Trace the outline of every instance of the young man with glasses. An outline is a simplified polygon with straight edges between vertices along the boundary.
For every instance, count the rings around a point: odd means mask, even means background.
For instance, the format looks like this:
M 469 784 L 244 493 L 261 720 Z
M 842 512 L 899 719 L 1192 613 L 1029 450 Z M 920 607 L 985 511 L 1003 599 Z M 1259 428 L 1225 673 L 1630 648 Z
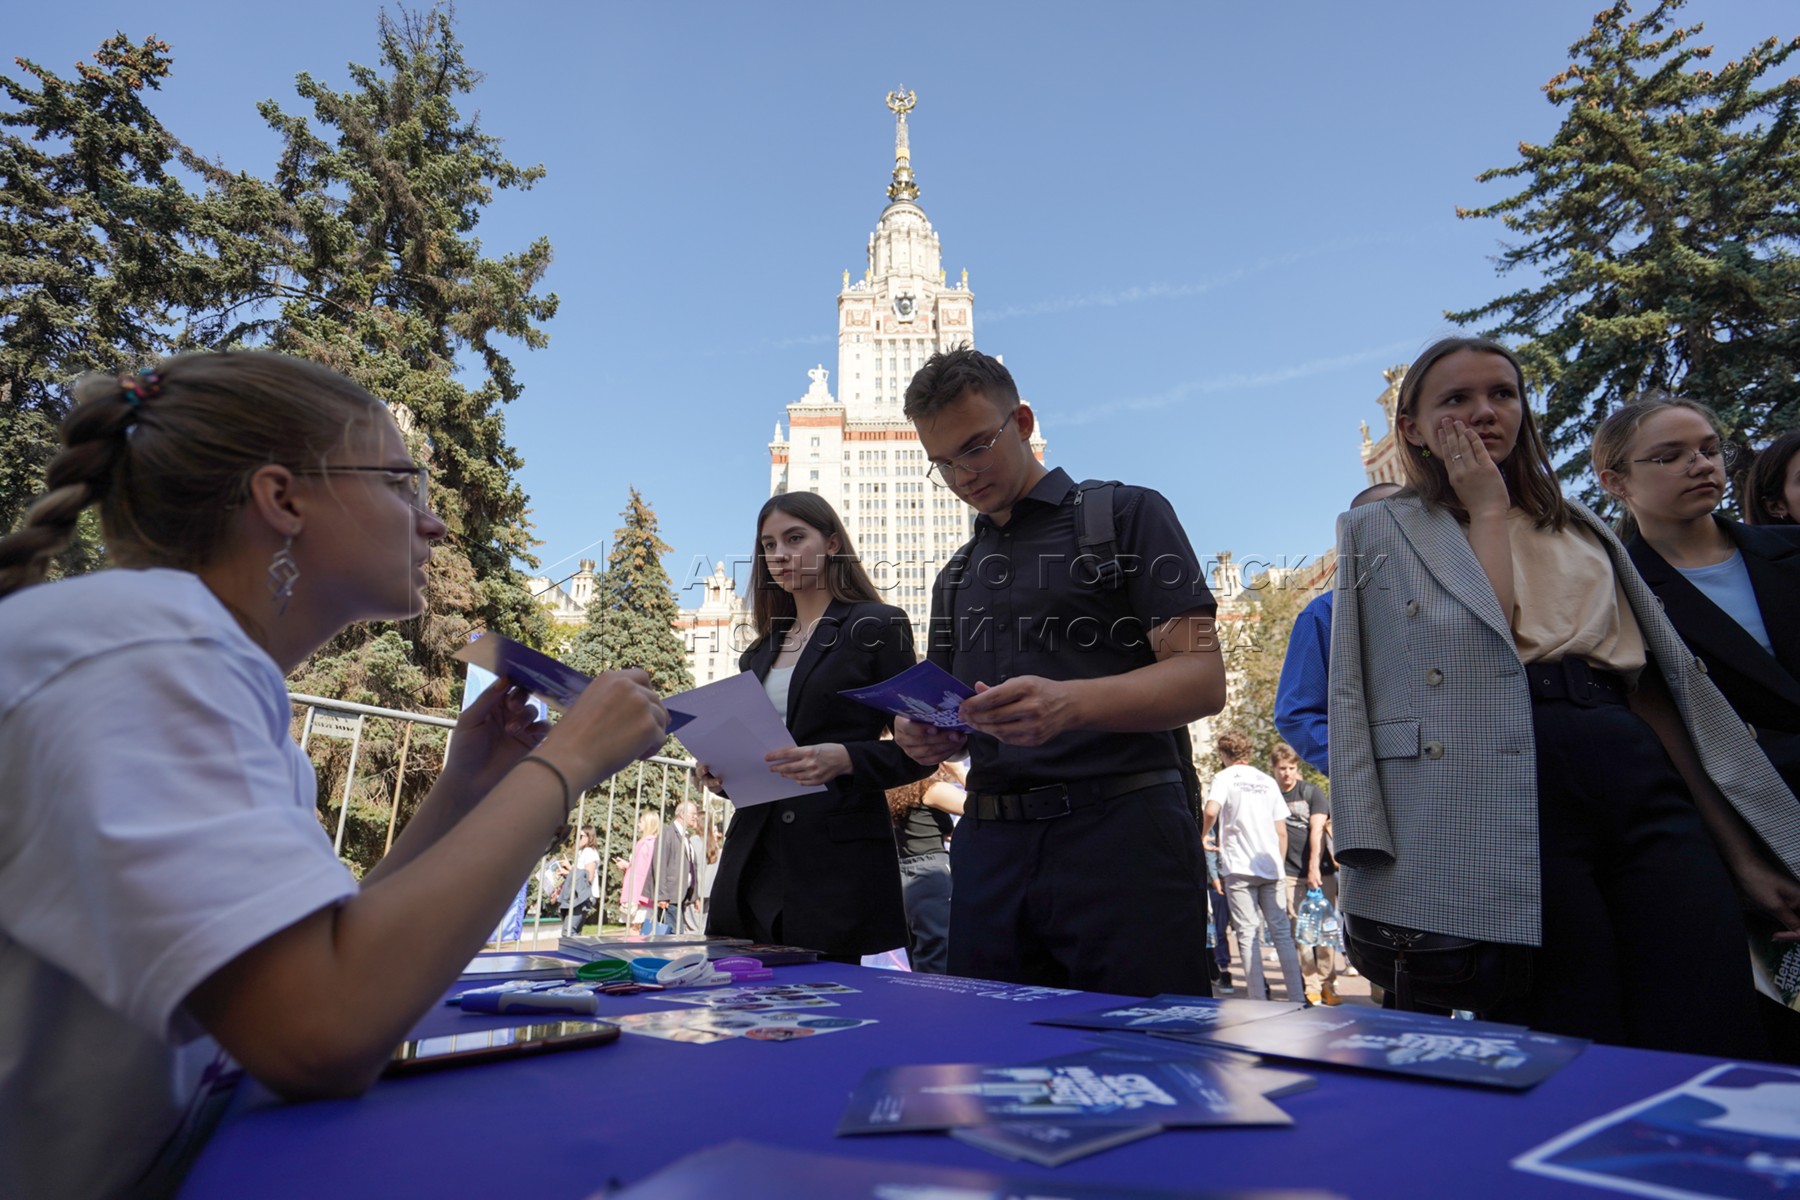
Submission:
M 932 764 L 965 750 L 971 755 L 968 801 L 952 847 L 953 893 L 949 965 L 951 974 L 1133 995 L 1208 993 L 1205 873 L 1197 823 L 1186 794 L 1174 731 L 1224 706 L 1224 669 L 1213 625 L 1215 606 L 1198 559 L 1167 501 L 1151 489 L 1114 484 L 1114 534 L 1123 581 L 1115 591 L 1103 585 L 1094 555 L 1080 551 L 1081 490 L 1062 469 L 1048 471 L 1029 448 L 1036 421 L 1003 364 L 970 348 L 934 355 L 910 382 L 904 404 L 930 460 L 929 476 L 978 510 L 973 538 L 940 574 L 934 587 L 928 657 L 978 691 L 961 708 L 973 737 L 897 718 L 895 737 L 913 759 Z

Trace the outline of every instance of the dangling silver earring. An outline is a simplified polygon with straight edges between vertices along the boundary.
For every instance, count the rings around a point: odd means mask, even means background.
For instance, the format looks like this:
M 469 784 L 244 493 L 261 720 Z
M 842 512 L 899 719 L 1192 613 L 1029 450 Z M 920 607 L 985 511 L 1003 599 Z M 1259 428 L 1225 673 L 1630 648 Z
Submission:
M 288 536 L 283 545 L 272 557 L 268 570 L 271 602 L 275 605 L 277 616 L 284 615 L 293 593 L 295 584 L 300 575 L 300 571 L 291 554 L 293 536 Z

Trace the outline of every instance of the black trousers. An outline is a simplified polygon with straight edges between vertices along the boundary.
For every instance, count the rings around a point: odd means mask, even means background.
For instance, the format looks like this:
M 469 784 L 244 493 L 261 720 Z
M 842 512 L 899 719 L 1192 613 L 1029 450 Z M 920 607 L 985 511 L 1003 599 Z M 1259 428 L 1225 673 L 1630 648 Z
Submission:
M 984 821 L 966 811 L 951 842 L 952 894 L 949 965 L 951 975 L 1140 996 L 1169 992 L 1210 996 L 1206 957 L 1206 875 L 1198 827 L 1181 784 L 1169 783 L 1118 796 L 1050 820 Z
M 1742 915 L 1733 884 L 1675 767 L 1651 728 L 1621 703 L 1584 707 L 1563 699 L 1534 701 L 1544 941 L 1534 957 L 1531 993 L 1517 1008 L 1491 1014 L 1492 1019 L 1524 1023 L 1535 1029 L 1629 1046 L 1731 1057 L 1759 1057 L 1763 1050 Z

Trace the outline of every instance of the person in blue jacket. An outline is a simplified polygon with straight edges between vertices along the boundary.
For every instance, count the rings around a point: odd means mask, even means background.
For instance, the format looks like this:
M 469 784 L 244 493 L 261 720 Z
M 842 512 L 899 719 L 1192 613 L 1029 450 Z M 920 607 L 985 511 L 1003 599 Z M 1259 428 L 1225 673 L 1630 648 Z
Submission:
M 1305 762 L 1329 777 L 1328 724 L 1329 664 L 1334 591 L 1328 589 L 1306 605 L 1296 618 L 1286 648 L 1275 705 L 1275 723 L 1280 734 Z M 1400 484 L 1379 482 L 1358 493 L 1351 502 L 1351 509 L 1383 500 L 1400 490 Z

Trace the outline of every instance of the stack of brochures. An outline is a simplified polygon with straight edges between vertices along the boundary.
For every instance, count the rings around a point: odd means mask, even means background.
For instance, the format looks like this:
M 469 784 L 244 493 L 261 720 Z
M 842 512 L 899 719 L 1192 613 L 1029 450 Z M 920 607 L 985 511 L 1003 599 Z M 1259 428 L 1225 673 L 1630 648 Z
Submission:
M 765 966 L 814 963 L 820 958 L 820 952 L 802 947 L 757 943 L 747 939 L 712 936 L 697 933 L 654 935 L 620 933 L 563 937 L 557 947 L 559 953 L 589 961 L 600 958 L 633 959 L 647 957 L 670 958 L 693 953 L 704 953 L 709 960 L 736 957 L 756 958 Z
M 1002 1156 L 1052 1166 L 1175 1127 L 1272 1126 L 1292 1124 L 1292 1119 L 1269 1099 L 1263 1087 L 1286 1094 L 1311 1082 L 1288 1071 L 1259 1076 L 1244 1063 L 1144 1040 L 1143 1047 L 1105 1045 L 1072 1054 L 1020 1064 L 945 1064 L 887 1067 L 868 1071 L 855 1091 L 836 1132 L 841 1136 L 895 1132 L 947 1131 L 960 1140 Z
M 1164 995 L 1147 1000 L 1071 1016 L 1041 1019 L 1038 1023 L 1145 1034 L 1186 1044 L 1245 1052 L 1255 1055 L 1457 1083 L 1517 1090 L 1530 1088 L 1572 1061 L 1589 1044 L 1583 1039 L 1537 1033 L 1520 1026 L 1358 1006 L 1326 1008 L 1257 1001 Z

